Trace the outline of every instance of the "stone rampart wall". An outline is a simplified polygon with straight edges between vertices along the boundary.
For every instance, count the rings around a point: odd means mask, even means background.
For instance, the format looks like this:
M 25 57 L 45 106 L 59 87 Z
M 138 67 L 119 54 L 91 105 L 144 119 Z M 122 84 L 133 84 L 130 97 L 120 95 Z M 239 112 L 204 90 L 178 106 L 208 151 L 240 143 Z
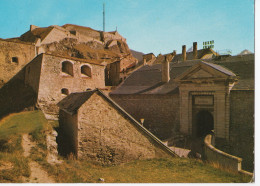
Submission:
M 171 137 L 174 131 L 179 131 L 179 98 L 178 94 L 166 95 L 138 95 L 111 95 L 111 98 L 117 103 L 138 121 L 142 118 L 144 119 L 144 126 L 154 134 L 161 139 L 165 139 Z
M 0 40 L 0 87 L 5 83 L 8 81 L 16 74 L 28 63 L 35 57 L 35 46 L 33 45 L 16 42 L 12 42 L 8 41 Z M 17 62 L 14 61 L 13 57 L 17 58 Z
M 230 140 L 229 144 L 231 147 L 229 148 L 233 150 L 229 153 L 231 153 L 244 159 L 242 163 L 243 169 L 250 171 L 253 171 L 254 167 L 254 90 L 237 90 L 235 91 L 231 91 L 230 98 Z
M 253 176 L 253 174 L 249 172 L 242 170 L 242 166 L 241 165 L 242 159 L 238 157 L 231 155 L 220 150 L 214 147 L 212 144 L 214 144 L 214 134 L 209 134 L 205 137 L 204 142 L 204 157 L 207 161 L 223 168 L 226 169 L 236 172 L 241 172 L 239 173 L 246 174 L 252 176 Z

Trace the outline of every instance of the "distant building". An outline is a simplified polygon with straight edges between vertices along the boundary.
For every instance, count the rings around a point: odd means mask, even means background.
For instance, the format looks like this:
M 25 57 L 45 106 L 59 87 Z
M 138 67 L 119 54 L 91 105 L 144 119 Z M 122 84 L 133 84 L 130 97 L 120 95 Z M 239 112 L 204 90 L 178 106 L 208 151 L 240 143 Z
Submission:
M 121 36 L 117 31 L 113 32 L 107 32 L 99 31 L 86 27 L 68 24 L 62 26 L 54 25 L 47 27 L 39 27 L 34 25 L 30 25 L 30 30 L 20 36 L 21 37 L 6 39 L 0 39 L 0 87 L 6 83 L 28 63 L 39 54 L 46 53 L 52 54 L 58 56 L 71 57 L 90 60 L 96 60 L 100 63 L 109 65 L 106 69 L 105 82 L 107 86 L 114 86 L 120 84 L 120 71 L 121 71 L 138 60 L 133 57 L 124 37 Z

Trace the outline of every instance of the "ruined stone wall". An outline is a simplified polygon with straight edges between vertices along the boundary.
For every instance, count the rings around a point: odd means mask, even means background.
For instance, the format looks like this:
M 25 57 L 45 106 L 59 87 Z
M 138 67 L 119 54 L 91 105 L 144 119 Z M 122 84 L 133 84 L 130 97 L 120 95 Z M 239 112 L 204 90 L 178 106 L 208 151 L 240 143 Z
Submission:
M 157 143 L 156 143 L 142 131 L 138 128 L 128 119 L 127 119 L 109 103 L 102 97 L 97 94 L 93 94 L 89 100 L 82 105 L 78 111 L 78 120 L 79 134 L 78 132 L 79 142 L 78 157 L 98 161 L 104 164 L 115 164 L 123 162 L 126 162 L 137 159 L 143 159 L 165 157 L 170 156 L 162 150 Z
M 119 34 L 118 32 L 112 33 L 107 32 L 103 32 L 104 41 L 107 42 L 111 40 L 120 40 L 124 42 L 126 42 L 126 39 Z
M 230 102 L 230 141 L 231 149 L 233 149 L 231 153 L 236 156 L 243 158 L 242 164 L 242 168 L 249 171 L 253 171 L 254 153 L 254 96 L 254 90 L 242 90 L 240 91 L 231 91 Z
M 16 74 L 29 62 L 35 57 L 35 46 L 33 45 L 15 42 L 6 41 L 4 40 L 0 40 L 0 87 L 5 83 L 8 81 Z M 11 59 L 14 57 L 16 57 L 18 61 L 16 62 Z
M 111 95 L 111 98 L 123 108 L 137 120 L 139 121 L 142 117 L 144 120 L 144 126 L 154 134 L 161 139 L 165 139 L 171 137 L 174 131 L 179 131 L 179 97 L 178 93 L 173 95 Z
M 57 118 L 58 110 L 57 103 L 67 96 L 63 94 L 61 92 L 62 89 L 68 89 L 69 93 L 86 91 L 88 89 L 103 88 L 105 87 L 104 70 L 105 66 L 90 64 L 79 61 L 43 54 L 43 58 L 39 89 L 38 102 L 47 118 L 49 113 L 50 119 L 55 116 L 53 119 Z M 66 74 L 62 72 L 62 62 L 69 61 L 73 66 L 73 76 Z M 88 77 L 82 74 L 81 73 L 81 65 L 87 65 L 91 68 L 92 76 Z

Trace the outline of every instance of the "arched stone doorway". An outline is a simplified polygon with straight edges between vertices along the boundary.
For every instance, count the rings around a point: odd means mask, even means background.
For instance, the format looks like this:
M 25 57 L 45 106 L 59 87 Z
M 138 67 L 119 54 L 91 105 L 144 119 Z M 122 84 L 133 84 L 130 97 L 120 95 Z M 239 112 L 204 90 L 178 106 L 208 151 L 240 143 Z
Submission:
M 205 110 L 202 110 L 198 112 L 195 117 L 195 120 L 193 128 L 194 128 L 193 132 L 193 136 L 197 138 L 203 138 L 213 130 L 214 130 L 214 120 L 212 115 L 209 111 Z
M 200 157 L 203 158 L 203 153 L 204 139 L 207 134 L 211 133 L 211 132 L 214 128 L 214 119 L 212 114 L 208 108 L 208 110 L 204 109 L 203 110 L 199 109 L 200 110 L 195 111 L 193 118 L 192 132 L 191 152 L 191 153 L 193 157 L 197 153 L 198 153 L 202 156 Z

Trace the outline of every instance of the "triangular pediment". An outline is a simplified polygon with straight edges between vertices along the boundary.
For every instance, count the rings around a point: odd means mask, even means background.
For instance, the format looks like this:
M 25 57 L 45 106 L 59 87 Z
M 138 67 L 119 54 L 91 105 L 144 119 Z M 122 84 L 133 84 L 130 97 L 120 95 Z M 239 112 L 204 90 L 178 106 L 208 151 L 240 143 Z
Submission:
M 203 69 L 199 69 L 198 71 L 192 74 L 190 74 L 190 78 L 194 79 L 195 78 L 210 78 L 215 77 L 213 75 Z
M 234 77 L 235 75 L 235 74 L 228 70 L 218 65 L 206 63 L 207 62 L 200 62 L 195 65 L 194 65 L 190 68 L 177 77 L 176 78 L 175 80 L 179 81 L 186 80 L 194 80 L 199 79 L 197 80 L 204 79 L 204 80 L 211 79 L 225 79 L 229 77 Z

